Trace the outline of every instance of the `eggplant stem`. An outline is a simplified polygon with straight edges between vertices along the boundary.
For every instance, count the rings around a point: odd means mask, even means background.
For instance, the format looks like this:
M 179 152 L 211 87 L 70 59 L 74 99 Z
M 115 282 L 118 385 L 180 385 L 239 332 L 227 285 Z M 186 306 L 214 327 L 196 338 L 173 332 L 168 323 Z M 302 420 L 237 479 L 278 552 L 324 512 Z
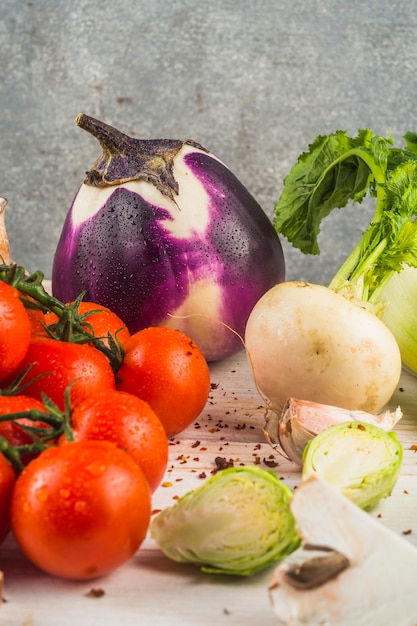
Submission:
M 76 117 L 75 122 L 79 127 L 87 131 L 98 140 L 102 149 L 102 154 L 86 174 L 84 184 L 97 187 L 105 187 L 118 185 L 134 180 L 143 181 L 153 184 L 161 193 L 169 198 L 176 204 L 175 198 L 179 192 L 179 186 L 173 172 L 174 158 L 186 143 L 207 153 L 203 147 L 191 140 L 158 139 L 144 140 L 133 138 L 110 126 L 83 113 Z

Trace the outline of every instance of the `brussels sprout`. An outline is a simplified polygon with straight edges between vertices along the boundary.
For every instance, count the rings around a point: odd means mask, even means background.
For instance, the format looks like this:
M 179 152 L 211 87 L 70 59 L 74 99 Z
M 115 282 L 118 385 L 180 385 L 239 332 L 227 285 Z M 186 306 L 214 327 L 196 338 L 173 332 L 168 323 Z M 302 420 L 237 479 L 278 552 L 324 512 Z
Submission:
M 394 432 L 388 432 L 377 426 L 359 421 L 352 421 L 330 426 L 308 442 L 303 452 L 303 480 L 315 473 L 324 481 L 339 488 L 344 495 L 364 510 L 374 508 L 382 498 L 389 496 L 397 481 L 400 472 L 403 454 L 403 448 Z
M 203 572 L 247 576 L 290 554 L 301 544 L 289 506 L 293 495 L 292 490 L 280 481 L 274 472 L 253 466 L 229 468 L 219 471 L 199 487 L 183 496 L 172 506 L 165 509 L 154 518 L 150 526 L 151 535 L 165 555 L 175 561 L 195 563 Z

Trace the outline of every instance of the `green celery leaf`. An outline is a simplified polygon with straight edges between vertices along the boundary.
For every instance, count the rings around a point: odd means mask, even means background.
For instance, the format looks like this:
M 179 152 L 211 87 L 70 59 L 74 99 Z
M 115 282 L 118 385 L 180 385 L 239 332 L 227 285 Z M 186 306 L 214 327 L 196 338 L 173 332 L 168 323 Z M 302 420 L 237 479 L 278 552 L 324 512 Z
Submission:
M 276 230 L 283 235 L 296 247 L 306 254 L 319 254 L 318 238 L 321 221 L 335 208 L 342 208 L 351 200 L 360 203 L 374 182 L 372 169 L 379 168 L 385 171 L 388 154 L 388 141 L 374 135 L 370 129 L 359 130 L 357 138 L 349 138 L 345 131 L 339 131 L 327 136 L 319 136 L 309 147 L 309 151 L 302 154 L 284 181 L 284 189 L 275 207 L 274 225 Z
M 409 131 L 404 135 L 404 139 L 406 144 L 407 150 L 417 156 L 417 133 L 415 132 Z

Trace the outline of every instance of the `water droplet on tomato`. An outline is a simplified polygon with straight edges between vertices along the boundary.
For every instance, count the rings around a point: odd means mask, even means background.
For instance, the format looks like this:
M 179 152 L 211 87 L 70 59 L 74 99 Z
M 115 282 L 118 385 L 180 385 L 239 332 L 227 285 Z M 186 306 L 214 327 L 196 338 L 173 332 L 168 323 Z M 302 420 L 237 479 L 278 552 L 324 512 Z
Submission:
M 48 499 L 49 494 L 48 487 L 47 485 L 42 485 L 36 492 L 36 496 L 39 501 L 44 502 Z
M 80 500 L 76 502 L 74 506 L 74 510 L 78 513 L 84 513 L 87 509 L 87 503 L 84 501 Z
M 100 461 L 96 461 L 91 463 L 86 467 L 87 471 L 94 476 L 100 477 L 99 476 L 103 475 L 106 470 L 106 465 Z

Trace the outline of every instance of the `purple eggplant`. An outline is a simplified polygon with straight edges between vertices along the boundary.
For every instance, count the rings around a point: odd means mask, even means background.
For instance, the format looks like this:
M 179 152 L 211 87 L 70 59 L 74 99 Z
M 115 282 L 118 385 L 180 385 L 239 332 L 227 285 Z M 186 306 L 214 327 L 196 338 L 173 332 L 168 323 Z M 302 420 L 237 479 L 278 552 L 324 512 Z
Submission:
M 84 299 L 107 306 L 119 315 L 132 333 L 148 326 L 160 325 L 174 327 L 189 335 L 198 345 L 208 361 L 223 359 L 243 348 L 242 339 L 247 319 L 257 300 L 271 287 L 285 279 L 285 265 L 282 246 L 270 220 L 253 197 L 231 171 L 215 156 L 193 141 L 135 139 L 82 113 L 75 122 L 98 139 L 103 151 L 79 189 L 65 220 L 54 258 L 52 276 L 53 294 L 62 301 L 72 301 L 83 291 Z

